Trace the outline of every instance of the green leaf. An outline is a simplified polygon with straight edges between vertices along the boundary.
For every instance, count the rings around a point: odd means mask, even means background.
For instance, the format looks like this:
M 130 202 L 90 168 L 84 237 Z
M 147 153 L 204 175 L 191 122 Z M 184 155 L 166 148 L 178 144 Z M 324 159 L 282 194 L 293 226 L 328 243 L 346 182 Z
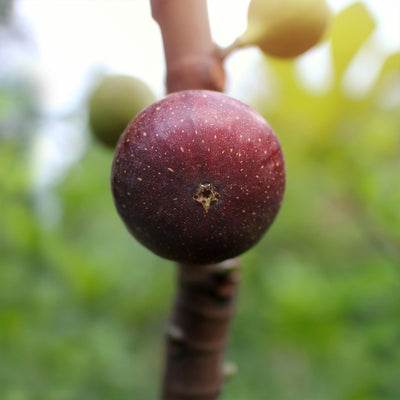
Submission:
M 356 2 L 337 15 L 334 21 L 331 34 L 332 55 L 336 77 L 340 79 L 352 59 L 373 31 L 376 25 L 375 21 L 365 6 L 360 2 Z
M 382 76 L 388 73 L 390 73 L 394 72 L 400 74 L 400 52 L 396 52 L 388 56 L 383 65 L 380 72 L 380 76 Z
M 393 87 L 393 78 L 398 79 L 400 78 L 400 52 L 392 54 L 388 56 L 383 64 L 379 74 L 371 90 L 371 97 L 375 97 L 383 87 L 385 89 Z

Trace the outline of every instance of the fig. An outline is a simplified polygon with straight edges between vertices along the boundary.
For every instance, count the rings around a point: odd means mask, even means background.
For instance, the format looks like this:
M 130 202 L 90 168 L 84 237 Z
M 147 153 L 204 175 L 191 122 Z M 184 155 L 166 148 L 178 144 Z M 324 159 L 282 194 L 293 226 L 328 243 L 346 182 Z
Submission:
M 305 52 L 320 42 L 328 26 L 331 19 L 331 11 L 326 0 L 251 0 L 249 4 L 247 20 L 247 28 L 243 35 L 237 39 L 237 43 L 239 47 L 253 45 L 258 46 L 263 53 L 273 56 L 283 58 L 293 58 L 298 56 Z
M 155 96 L 147 84 L 138 78 L 126 75 L 107 75 L 101 79 L 90 95 L 89 100 L 89 124 L 92 132 L 95 138 L 108 147 L 114 148 L 120 136 L 128 124 L 138 112 L 156 100 Z
M 111 175 L 111 187 L 116 209 L 130 232 L 140 242 L 159 256 L 187 264 L 206 264 L 219 262 L 236 256 L 246 251 L 258 242 L 274 220 L 282 203 L 285 185 L 285 167 L 283 153 L 279 140 L 265 119 L 249 106 L 222 93 L 204 90 L 188 90 L 171 94 L 142 110 L 130 123 L 120 138 L 115 151 Z

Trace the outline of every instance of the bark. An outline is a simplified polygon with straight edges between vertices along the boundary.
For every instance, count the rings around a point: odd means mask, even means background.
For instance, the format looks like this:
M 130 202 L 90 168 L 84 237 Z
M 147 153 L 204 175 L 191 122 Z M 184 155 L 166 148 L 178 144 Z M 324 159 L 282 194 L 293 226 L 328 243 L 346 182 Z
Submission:
M 218 54 L 217 48 L 211 39 L 206 0 L 151 0 L 152 12 L 153 17 L 160 26 L 163 42 L 167 71 L 166 82 L 167 92 L 172 92 L 189 89 L 203 89 L 223 91 L 225 84 L 225 75 L 222 59 Z
M 177 292 L 166 335 L 166 359 L 161 398 L 165 400 L 215 400 L 219 395 L 224 376 L 223 369 L 225 348 L 227 343 L 229 322 L 234 311 L 234 306 L 239 280 L 239 259 L 232 259 L 219 264 L 207 265 L 178 265 Z M 167 92 L 191 89 L 203 89 L 223 91 L 225 84 L 225 73 L 221 53 L 213 43 L 210 32 L 206 0 L 151 0 L 152 14 L 160 27 L 163 40 L 167 71 L 166 82 Z
M 238 259 L 232 259 L 223 263 L 205 266 L 179 265 L 178 272 L 178 289 L 169 325 L 167 331 L 166 354 L 166 365 L 163 386 L 162 400 L 212 400 L 217 398 L 221 390 L 221 386 L 224 376 L 223 370 L 224 352 L 227 343 L 229 322 L 234 309 L 236 289 L 239 280 Z

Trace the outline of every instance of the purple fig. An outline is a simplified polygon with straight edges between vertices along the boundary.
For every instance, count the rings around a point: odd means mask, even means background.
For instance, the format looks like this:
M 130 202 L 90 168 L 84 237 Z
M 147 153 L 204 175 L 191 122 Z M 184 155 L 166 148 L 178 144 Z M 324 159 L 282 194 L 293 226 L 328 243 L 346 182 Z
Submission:
M 120 138 L 116 148 L 112 167 L 111 182 L 113 196 L 118 213 L 134 237 L 153 252 L 165 258 L 188 264 L 205 264 L 219 262 L 236 256 L 246 251 L 256 244 L 275 219 L 282 202 L 285 185 L 285 167 L 281 146 L 277 137 L 267 122 L 251 107 L 222 93 L 202 90 L 190 90 L 171 94 L 142 110 L 130 123 Z

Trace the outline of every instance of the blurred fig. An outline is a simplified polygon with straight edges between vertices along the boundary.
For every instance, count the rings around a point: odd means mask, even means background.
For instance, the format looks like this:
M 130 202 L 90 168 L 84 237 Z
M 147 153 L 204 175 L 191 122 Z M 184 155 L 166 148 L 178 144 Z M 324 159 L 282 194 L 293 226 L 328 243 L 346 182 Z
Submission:
M 305 52 L 320 42 L 328 26 L 331 19 L 331 11 L 326 0 L 251 0 L 248 9 L 248 19 L 247 28 L 243 35 L 237 39 L 237 43 L 239 47 L 254 45 L 259 47 L 263 53 L 276 57 L 287 58 L 293 58 L 298 56 Z
M 222 93 L 202 90 L 193 90 L 173 93 L 146 108 L 131 121 L 117 144 L 112 167 L 111 180 L 112 191 L 117 211 L 133 236 L 155 253 L 168 259 L 190 264 L 204 264 L 218 262 L 234 257 L 249 249 L 258 242 L 275 218 L 281 205 L 285 184 L 285 164 L 279 140 L 267 122 L 251 107 Z
M 155 96 L 149 87 L 141 80 L 132 76 L 120 75 L 109 75 L 104 77 L 94 89 L 89 98 L 89 124 L 94 137 L 107 146 L 114 148 L 120 136 L 128 124 L 138 112 L 156 100 Z

